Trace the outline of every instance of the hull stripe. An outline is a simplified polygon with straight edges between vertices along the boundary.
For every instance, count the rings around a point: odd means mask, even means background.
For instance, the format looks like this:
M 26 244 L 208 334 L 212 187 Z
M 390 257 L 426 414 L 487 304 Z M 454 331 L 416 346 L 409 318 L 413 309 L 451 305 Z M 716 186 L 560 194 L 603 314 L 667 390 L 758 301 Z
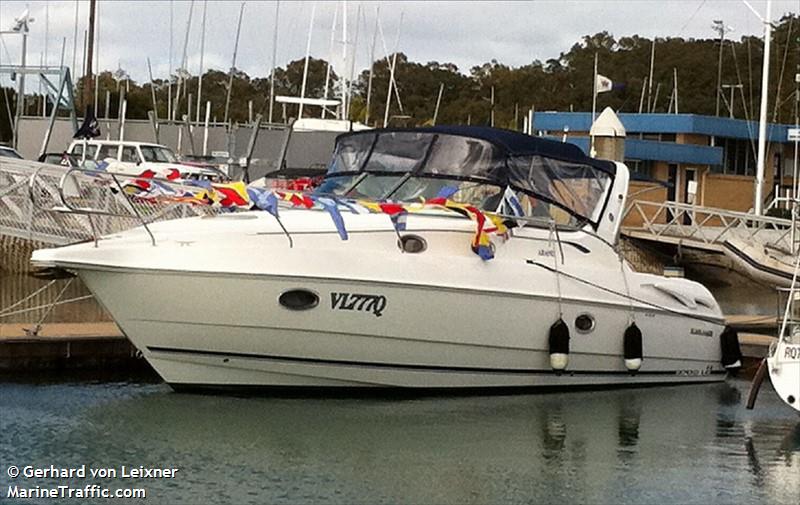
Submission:
M 272 355 L 248 353 L 216 351 L 152 346 L 147 346 L 148 351 L 155 353 L 174 354 L 184 354 L 214 357 L 256 359 L 314 364 L 365 367 L 440 372 L 463 373 L 526 374 L 554 374 L 551 369 L 527 369 L 480 367 L 468 367 L 376 362 L 367 362 L 359 361 Z M 580 370 L 566 370 L 563 375 L 632 375 L 627 371 L 602 371 Z M 687 376 L 674 369 L 664 371 L 639 371 L 634 375 L 658 375 Z M 724 375 L 726 370 L 717 370 L 693 377 L 702 377 L 710 375 Z

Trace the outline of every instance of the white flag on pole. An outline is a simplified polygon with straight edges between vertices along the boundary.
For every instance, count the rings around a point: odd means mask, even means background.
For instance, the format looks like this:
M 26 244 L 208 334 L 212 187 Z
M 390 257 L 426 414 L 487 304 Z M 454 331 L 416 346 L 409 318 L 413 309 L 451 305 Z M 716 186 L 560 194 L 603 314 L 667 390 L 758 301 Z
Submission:
M 595 80 L 595 89 L 596 93 L 601 93 L 611 91 L 613 87 L 613 82 L 608 78 L 597 73 Z

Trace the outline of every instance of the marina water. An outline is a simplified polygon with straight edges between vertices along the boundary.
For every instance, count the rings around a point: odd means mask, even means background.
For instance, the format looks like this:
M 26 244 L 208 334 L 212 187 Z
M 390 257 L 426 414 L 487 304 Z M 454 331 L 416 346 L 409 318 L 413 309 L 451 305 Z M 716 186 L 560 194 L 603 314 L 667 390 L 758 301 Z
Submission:
M 5 499 L 10 485 L 42 486 L 99 484 L 105 487 L 142 487 L 148 492 L 144 503 L 737 503 L 800 503 L 800 418 L 777 398 L 770 388 L 765 388 L 754 411 L 743 409 L 748 382 L 731 378 L 723 384 L 536 395 L 399 398 L 244 398 L 173 393 L 166 385 L 145 381 L 28 383 L 0 382 L 0 482 L 4 504 L 24 501 Z M 174 479 L 9 479 L 7 466 L 112 468 L 137 467 L 178 468 Z M 92 500 L 46 500 L 50 503 L 84 503 Z

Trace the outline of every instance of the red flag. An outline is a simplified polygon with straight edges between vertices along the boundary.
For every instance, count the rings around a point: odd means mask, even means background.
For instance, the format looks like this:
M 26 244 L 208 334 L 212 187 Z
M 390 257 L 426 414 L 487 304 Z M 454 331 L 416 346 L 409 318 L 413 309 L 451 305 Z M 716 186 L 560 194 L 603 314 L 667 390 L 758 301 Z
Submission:
M 405 211 L 405 209 L 402 205 L 394 203 L 385 203 L 379 202 L 378 204 L 382 212 L 391 215 L 397 214 Z

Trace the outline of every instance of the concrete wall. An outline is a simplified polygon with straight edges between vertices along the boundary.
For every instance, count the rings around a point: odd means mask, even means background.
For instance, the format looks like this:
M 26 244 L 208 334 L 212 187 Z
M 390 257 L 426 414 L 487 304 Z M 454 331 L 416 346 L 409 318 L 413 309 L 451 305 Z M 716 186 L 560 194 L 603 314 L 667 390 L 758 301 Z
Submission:
M 293 132 L 286 158 L 286 167 L 300 173 L 312 168 L 323 170 L 329 161 L 338 132 Z M 258 134 L 251 162 L 251 178 L 257 178 L 274 169 L 286 136 L 285 130 L 261 128 Z M 234 126 L 229 135 L 224 125 L 209 126 L 207 154 L 213 151 L 228 151 L 235 162 L 245 154 L 254 129 L 247 126 Z M 47 126 L 47 120 L 39 117 L 24 117 L 20 122 L 19 152 L 27 159 L 36 159 L 39 155 Z M 162 124 L 159 129 L 159 143 L 166 145 L 181 154 L 192 154 L 191 141 L 185 126 Z M 70 120 L 60 118 L 55 122 L 47 152 L 63 152 L 72 141 L 73 130 Z M 146 142 L 156 142 L 155 135 L 150 121 L 128 120 L 125 125 L 125 139 Z M 117 120 L 99 120 L 101 134 L 100 139 L 119 139 L 119 130 Z M 201 155 L 205 128 L 195 128 L 191 136 L 196 154 Z

